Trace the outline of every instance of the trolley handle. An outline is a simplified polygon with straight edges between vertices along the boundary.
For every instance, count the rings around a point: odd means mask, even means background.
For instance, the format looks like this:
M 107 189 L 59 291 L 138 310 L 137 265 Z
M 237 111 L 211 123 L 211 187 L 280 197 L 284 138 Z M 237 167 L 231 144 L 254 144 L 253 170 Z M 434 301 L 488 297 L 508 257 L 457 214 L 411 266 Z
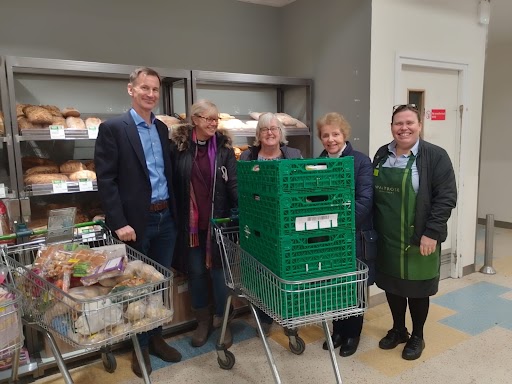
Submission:
M 16 231 L 16 233 L 0 236 L 0 241 L 4 241 L 11 240 L 24 237 L 35 236 L 46 234 L 48 231 L 47 229 L 33 230 L 29 229 L 25 227 L 25 226 Z M 93 221 L 78 223 L 73 226 L 75 228 L 81 228 L 89 226 L 99 225 L 106 229 L 105 224 L 103 220 L 96 220 L 98 221 Z
M 230 217 L 220 218 L 211 218 L 210 220 L 212 224 L 217 225 L 229 223 L 233 222 L 237 222 L 239 218 L 239 213 L 238 208 L 233 208 L 229 211 L 231 212 L 231 216 Z

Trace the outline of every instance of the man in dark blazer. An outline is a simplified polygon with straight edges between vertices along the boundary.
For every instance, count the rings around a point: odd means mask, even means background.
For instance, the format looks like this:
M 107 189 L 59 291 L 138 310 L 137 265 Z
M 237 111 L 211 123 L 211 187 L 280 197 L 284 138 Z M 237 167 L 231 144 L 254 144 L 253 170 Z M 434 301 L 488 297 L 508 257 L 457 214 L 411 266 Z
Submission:
M 132 72 L 127 89 L 132 99 L 132 108 L 124 114 L 106 121 L 100 125 L 95 147 L 95 163 L 99 193 L 106 216 L 106 223 L 119 239 L 165 267 L 170 268 L 176 239 L 175 206 L 172 185 L 170 151 L 167 126 L 156 118 L 152 111 L 158 103 L 160 94 L 161 80 L 159 74 L 150 68 L 142 67 Z M 139 334 L 138 339 L 142 349 L 145 365 L 149 376 L 152 370 L 149 354 L 155 355 L 166 361 L 175 362 L 181 360 L 181 354 L 166 343 L 162 336 L 162 327 Z M 132 358 L 132 369 L 137 376 L 142 377 L 142 371 L 134 352 Z

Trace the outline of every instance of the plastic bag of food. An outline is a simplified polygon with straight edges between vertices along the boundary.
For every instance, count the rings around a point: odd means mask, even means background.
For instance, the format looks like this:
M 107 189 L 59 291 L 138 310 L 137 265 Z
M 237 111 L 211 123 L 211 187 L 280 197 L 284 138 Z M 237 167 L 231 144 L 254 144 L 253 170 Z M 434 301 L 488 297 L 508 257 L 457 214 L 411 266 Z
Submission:
M 122 322 L 122 306 L 119 304 L 113 304 L 110 299 L 105 299 L 103 300 L 99 300 L 91 303 L 87 303 L 84 305 L 84 309 L 81 316 L 74 322 L 75 331 L 82 335 L 90 335 L 98 332 L 109 326 L 112 326 Z
M 147 304 L 145 315 L 146 318 L 155 319 L 161 319 L 168 318 L 170 322 L 173 316 L 173 312 L 164 306 L 161 294 L 160 293 L 149 296 Z
M 140 300 L 129 303 L 124 315 L 128 320 L 132 321 L 136 321 L 141 319 L 144 318 L 146 310 L 146 304 L 144 300 Z
M 104 279 L 109 279 L 119 275 L 122 275 L 126 266 L 127 260 L 126 256 L 121 256 L 110 260 L 108 260 L 100 266 L 98 267 L 87 276 L 82 277 L 81 280 L 82 284 L 86 286 L 92 285 Z

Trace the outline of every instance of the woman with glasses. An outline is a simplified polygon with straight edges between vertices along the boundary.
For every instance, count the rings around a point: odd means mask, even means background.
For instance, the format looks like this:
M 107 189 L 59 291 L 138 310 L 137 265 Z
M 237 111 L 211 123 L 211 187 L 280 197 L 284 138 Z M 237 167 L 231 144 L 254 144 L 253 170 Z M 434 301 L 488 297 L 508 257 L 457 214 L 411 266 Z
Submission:
M 295 159 L 303 157 L 299 149 L 288 147 L 283 123 L 278 118 L 276 114 L 272 113 L 264 113 L 259 117 L 256 129 L 254 145 L 242 153 L 240 157 L 240 161 L 265 160 Z M 272 318 L 259 309 L 257 309 L 258 314 L 260 319 L 265 336 L 268 336 L 273 322 Z
M 231 138 L 225 133 L 217 129 L 218 121 L 218 108 L 211 101 L 201 100 L 191 106 L 191 123 L 178 126 L 173 129 L 171 136 L 171 158 L 173 169 L 173 181 L 177 212 L 177 226 L 178 232 L 175 253 L 174 265 L 177 270 L 187 274 L 193 310 L 197 319 L 198 325 L 192 336 L 191 344 L 195 347 L 205 345 L 212 327 L 221 327 L 228 292 L 224 280 L 221 257 L 218 248 L 213 240 L 210 218 L 229 217 L 232 208 L 236 208 L 238 203 L 236 169 L 236 161 Z M 209 278 L 211 278 L 212 296 L 214 300 L 213 320 L 209 302 Z M 232 343 L 232 336 L 228 326 L 224 341 L 227 349 Z
M 265 113 L 259 116 L 256 131 L 254 145 L 241 154 L 240 160 L 269 160 L 286 159 L 303 158 L 299 149 L 288 147 L 285 133 L 284 126 L 274 113 Z
M 369 267 L 368 285 L 373 284 L 375 271 L 374 265 L 376 253 L 370 245 L 374 245 L 375 237 L 372 225 L 373 193 L 373 170 L 371 162 L 368 156 L 353 149 L 352 145 L 348 140 L 351 130 L 350 125 L 341 114 L 333 112 L 325 115 L 317 121 L 317 134 L 325 149 L 319 157 L 341 158 L 347 156 L 354 156 L 355 210 L 356 250 L 356 257 L 364 261 Z M 333 321 L 333 332 L 331 337 L 335 349 L 340 347 L 340 356 L 346 357 L 355 353 L 358 347 L 363 324 L 363 316 L 354 316 L 346 319 Z M 323 349 L 328 350 L 327 342 L 323 342 Z M 369 246 L 363 248 L 363 242 Z
M 447 239 L 447 222 L 456 203 L 457 193 L 454 171 L 446 150 L 420 139 L 422 125 L 420 113 L 413 104 L 395 106 L 391 120 L 392 142 L 381 147 L 374 156 L 374 222 L 378 235 L 378 249 L 376 285 L 385 291 L 393 319 L 393 326 L 379 343 L 379 347 L 386 350 L 395 348 L 398 344 L 406 343 L 401 357 L 406 360 L 414 360 L 420 357 L 425 347 L 423 331 L 429 309 L 429 297 L 438 292 L 441 243 Z M 408 305 L 412 323 L 412 333 L 410 336 L 404 322 Z

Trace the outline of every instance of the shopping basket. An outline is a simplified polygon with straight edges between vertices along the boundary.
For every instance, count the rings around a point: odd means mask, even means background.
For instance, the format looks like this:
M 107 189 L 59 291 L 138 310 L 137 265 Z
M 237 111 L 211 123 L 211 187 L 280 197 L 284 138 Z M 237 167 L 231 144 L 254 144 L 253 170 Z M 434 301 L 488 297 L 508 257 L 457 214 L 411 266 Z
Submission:
M 299 281 L 289 281 L 280 278 L 239 246 L 239 228 L 233 219 L 212 219 L 216 240 L 220 249 L 226 284 L 235 294 L 248 300 L 250 309 L 254 316 L 276 384 L 281 382 L 278 372 L 259 320 L 255 307 L 259 308 L 284 327 L 290 339 L 289 345 L 292 352 L 299 354 L 305 350 L 305 343 L 297 334 L 296 329 L 301 326 L 317 323 L 322 324 L 329 349 L 331 360 L 337 383 L 342 383 L 327 322 L 333 320 L 363 315 L 367 308 L 367 290 L 368 268 L 363 262 L 357 260 L 357 269 L 352 272 Z M 231 369 L 236 361 L 233 353 L 224 348 L 223 339 L 229 313 L 230 297 L 228 297 L 220 338 L 217 346 L 218 362 L 222 369 Z
M 143 362 L 142 354 L 136 334 L 151 330 L 172 320 L 173 313 L 172 298 L 172 272 L 116 239 L 107 228 L 103 227 L 99 231 L 80 236 L 71 241 L 58 244 L 74 248 L 78 245 L 98 250 L 118 251 L 122 249 L 129 262 L 140 260 L 159 276 L 153 283 L 150 279 L 136 286 L 127 286 L 110 294 L 107 289 L 100 290 L 102 295 L 88 298 L 66 292 L 39 275 L 37 270 L 31 268 L 40 250 L 47 245 L 43 239 L 14 246 L 5 246 L 1 249 L 3 261 L 9 268 L 13 280 L 21 293 L 24 323 L 42 331 L 48 339 L 57 364 L 67 384 L 73 383 L 53 337 L 57 337 L 75 348 L 87 351 L 101 350 L 103 363 L 107 372 L 114 372 L 116 368 L 116 361 L 109 348 L 115 343 L 131 338 L 146 383 L 151 383 Z

